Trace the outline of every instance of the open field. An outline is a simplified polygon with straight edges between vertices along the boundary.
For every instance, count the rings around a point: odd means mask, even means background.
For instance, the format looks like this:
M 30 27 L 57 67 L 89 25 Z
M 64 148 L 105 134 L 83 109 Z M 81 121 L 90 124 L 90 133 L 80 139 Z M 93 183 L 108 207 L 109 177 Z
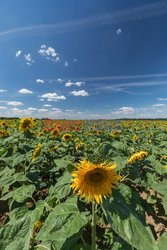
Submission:
M 147 120 L 131 121 L 121 121 L 117 130 L 115 124 L 106 130 L 91 130 L 86 131 L 82 121 L 82 126 L 78 125 L 70 131 L 61 128 L 58 123 L 51 129 L 46 128 L 45 120 L 25 119 L 0 120 L 0 250 L 23 250 L 34 249 L 43 250 L 47 249 L 54 250 L 91 250 L 91 203 L 81 197 L 74 194 L 70 186 L 72 182 L 72 174 L 76 169 L 77 164 L 84 159 L 94 164 L 103 163 L 110 165 L 116 163 L 115 171 L 122 177 L 116 187 L 112 190 L 112 194 L 96 205 L 96 239 L 97 249 L 106 250 L 166 250 L 167 242 L 167 127 L 167 121 L 151 121 Z

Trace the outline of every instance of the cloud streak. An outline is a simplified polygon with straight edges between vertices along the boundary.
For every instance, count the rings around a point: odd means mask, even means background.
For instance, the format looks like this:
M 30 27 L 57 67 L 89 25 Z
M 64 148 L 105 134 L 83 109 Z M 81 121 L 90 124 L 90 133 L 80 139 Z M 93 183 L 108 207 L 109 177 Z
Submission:
M 3 31 L 0 32 L 0 38 L 9 37 L 7 36 L 25 33 L 32 34 L 34 31 L 34 35 L 39 34 L 44 34 L 47 32 L 52 32 L 56 34 L 66 33 L 69 32 L 81 30 L 90 28 L 116 24 L 119 23 L 132 21 L 136 20 L 140 20 L 151 17 L 156 16 L 162 15 L 167 13 L 167 2 L 165 1 L 162 1 L 154 3 L 141 5 L 137 7 L 133 7 L 122 10 L 110 12 L 105 13 L 96 15 L 75 20 L 51 24 L 44 24 L 24 27 L 20 27 Z

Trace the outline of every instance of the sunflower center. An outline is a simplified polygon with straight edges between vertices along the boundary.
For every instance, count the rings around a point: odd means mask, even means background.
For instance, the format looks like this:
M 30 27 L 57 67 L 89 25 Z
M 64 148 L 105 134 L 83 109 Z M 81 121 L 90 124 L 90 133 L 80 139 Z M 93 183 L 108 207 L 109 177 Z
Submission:
M 104 171 L 101 169 L 95 168 L 97 169 L 92 170 L 88 172 L 87 173 L 85 176 L 85 178 L 86 182 L 90 185 L 96 186 L 101 185 L 104 181 L 106 177 Z
M 28 127 L 30 123 L 30 121 L 29 120 L 25 120 L 22 125 L 24 129 L 25 128 Z

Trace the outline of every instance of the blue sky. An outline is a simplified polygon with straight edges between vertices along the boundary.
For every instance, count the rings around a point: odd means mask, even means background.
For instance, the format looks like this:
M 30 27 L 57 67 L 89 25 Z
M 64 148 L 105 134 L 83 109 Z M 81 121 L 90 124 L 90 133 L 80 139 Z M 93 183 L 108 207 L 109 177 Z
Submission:
M 140 0 L 103 0 L 87 0 L 83 1 L 79 0 L 42 0 L 18 0 L 12 1 L 6 0 L 0 2 L 0 116 L 37 117 L 76 119 L 95 119 L 104 118 L 108 119 L 119 118 L 150 118 L 167 117 L 167 32 L 166 28 L 167 20 L 167 1 Z

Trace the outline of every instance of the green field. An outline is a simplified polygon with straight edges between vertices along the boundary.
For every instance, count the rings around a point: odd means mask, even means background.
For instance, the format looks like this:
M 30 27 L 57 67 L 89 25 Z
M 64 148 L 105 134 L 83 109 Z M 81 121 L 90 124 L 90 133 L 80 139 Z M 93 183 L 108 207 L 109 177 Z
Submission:
M 75 194 L 71 188 L 72 176 L 80 162 L 84 159 L 94 165 L 104 163 L 109 165 L 116 164 L 115 172 L 122 177 L 109 196 L 103 199 L 101 203 L 96 204 L 96 249 L 107 250 L 166 250 L 167 242 L 167 127 L 167 121 L 152 121 L 146 120 L 132 121 L 128 120 L 122 121 L 118 131 L 113 129 L 105 131 L 84 131 L 84 125 L 80 131 L 62 131 L 58 126 L 49 131 L 45 129 L 45 124 L 43 120 L 27 119 L 0 120 L 0 246 L 0 250 L 25 250 L 34 249 L 43 250 L 47 249 L 54 250 L 91 250 L 91 230 L 92 212 L 91 203 L 82 197 Z

